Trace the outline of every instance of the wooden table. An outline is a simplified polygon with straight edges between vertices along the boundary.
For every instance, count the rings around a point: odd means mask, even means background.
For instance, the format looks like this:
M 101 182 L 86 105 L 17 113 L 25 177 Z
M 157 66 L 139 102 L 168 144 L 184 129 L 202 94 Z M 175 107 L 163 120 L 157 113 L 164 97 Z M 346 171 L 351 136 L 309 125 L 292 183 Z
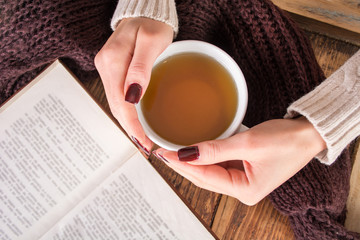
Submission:
M 285 239 L 287 240 L 294 239 L 294 235 L 290 227 L 289 222 L 287 217 L 280 214 L 266 198 L 254 206 L 249 207 L 230 197 L 211 192 L 198 188 L 169 168 L 162 162 L 156 159 L 152 156 L 149 160 L 158 171 L 179 194 L 188 205 L 193 208 L 207 226 L 209 226 L 220 239 Z M 351 56 L 360 48 L 352 41 L 341 40 L 326 36 L 318 31 L 319 29 L 316 22 L 315 32 L 311 28 L 311 24 L 301 19 L 297 19 L 300 25 L 304 27 L 311 42 L 320 65 L 327 76 L 328 76 L 337 69 Z M 86 87 L 90 92 L 109 113 L 109 108 L 105 96 L 101 80 L 97 80 L 86 83 Z

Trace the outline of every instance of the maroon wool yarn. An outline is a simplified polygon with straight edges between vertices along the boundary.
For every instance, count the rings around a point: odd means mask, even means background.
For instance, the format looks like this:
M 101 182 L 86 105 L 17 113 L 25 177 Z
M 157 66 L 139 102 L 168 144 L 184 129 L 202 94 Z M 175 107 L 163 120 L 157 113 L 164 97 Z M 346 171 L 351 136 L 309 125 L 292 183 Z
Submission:
M 191 39 L 203 40 L 215 44 L 230 54 L 240 66 L 245 76 L 249 92 L 249 104 L 244 123 L 250 127 L 269 119 L 282 118 L 291 103 L 316 87 L 325 77 L 315 58 L 311 45 L 304 34 L 285 13 L 277 8 L 268 0 L 217 0 L 177 0 L 177 7 L 179 22 L 179 33 L 176 40 Z M 93 61 L 94 57 L 111 34 L 110 20 L 117 1 L 106 0 L 92 1 L 79 0 L 45 1 L 16 0 L 10 1 L 0 0 L 0 104 L 10 97 L 19 89 L 31 80 L 47 65 L 58 58 L 62 59 L 82 81 L 89 81 L 97 76 Z M 323 165 L 314 159 L 302 170 L 270 194 L 270 198 L 277 209 L 288 216 L 297 239 L 360 239 L 359 234 L 347 231 L 343 226 L 345 217 L 351 167 L 349 150 L 345 149 L 341 156 L 330 166 Z

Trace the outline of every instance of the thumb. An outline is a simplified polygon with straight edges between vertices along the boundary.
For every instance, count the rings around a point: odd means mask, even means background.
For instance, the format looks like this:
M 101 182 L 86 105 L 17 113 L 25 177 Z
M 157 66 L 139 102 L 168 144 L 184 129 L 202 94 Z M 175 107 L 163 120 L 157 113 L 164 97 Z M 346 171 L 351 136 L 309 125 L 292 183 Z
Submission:
M 168 43 L 164 44 L 159 43 L 154 45 L 152 38 L 146 34 L 141 34 L 141 29 L 139 29 L 138 36 L 135 45 L 134 54 L 130 63 L 125 80 L 124 86 L 125 96 L 125 101 L 134 104 L 138 103 L 146 90 L 148 86 L 150 79 L 152 68 L 154 63 L 156 59 L 165 49 L 168 45 Z
M 135 50 L 134 55 L 130 63 L 126 77 L 124 85 L 124 89 L 126 92 L 125 97 L 125 101 L 133 104 L 137 104 L 140 100 L 148 85 L 150 78 L 151 70 L 156 57 L 155 55 L 145 51 L 136 51 L 139 49 L 139 45 Z M 141 49 L 146 49 L 145 47 Z
M 240 133 L 225 139 L 207 141 L 199 143 L 193 146 L 183 148 L 178 150 L 177 156 L 180 161 L 185 161 L 193 165 L 209 165 L 227 161 L 232 160 L 246 160 L 248 156 L 248 152 L 245 148 L 246 145 L 245 138 L 246 133 Z
M 127 128 L 128 132 L 132 135 L 133 141 L 141 146 L 145 146 L 145 149 L 149 149 L 152 144 L 151 142 L 145 134 L 138 119 L 138 117 L 134 106 L 132 105 L 138 103 L 145 92 L 148 86 L 150 79 L 152 67 L 157 57 L 161 52 L 163 50 L 157 47 L 145 38 L 141 38 L 141 34 L 138 33 L 138 37 L 136 41 L 133 56 L 130 62 L 125 79 L 124 85 L 125 97 L 125 101 L 131 104 L 125 104 L 124 109 L 127 109 L 122 113 L 127 122 Z

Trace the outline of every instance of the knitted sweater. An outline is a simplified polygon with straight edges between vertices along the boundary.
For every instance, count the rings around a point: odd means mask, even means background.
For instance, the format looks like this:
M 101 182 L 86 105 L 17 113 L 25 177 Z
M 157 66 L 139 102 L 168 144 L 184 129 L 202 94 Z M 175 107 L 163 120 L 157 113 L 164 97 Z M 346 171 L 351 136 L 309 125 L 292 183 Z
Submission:
M 316 156 L 320 161 L 326 164 L 332 164 L 347 145 L 359 135 L 360 131 L 360 50 L 355 55 L 318 87 L 295 102 L 288 107 L 288 114 L 284 117 L 291 118 L 300 114 L 306 117 L 314 126 L 325 141 L 328 148 Z M 145 0 L 132 1 L 130 0 L 119 1 L 111 22 L 112 29 L 114 30 L 117 24 L 122 18 L 133 17 L 147 17 L 167 23 L 174 29 L 175 34 L 177 34 L 178 28 L 176 9 L 174 0 L 149 1 Z
M 268 54 L 281 44 L 281 40 L 301 45 L 300 49 L 285 49 L 281 47 L 280 51 L 290 51 L 295 59 L 299 53 L 307 55 L 306 59 L 316 66 L 306 66 L 306 63 L 300 63 L 297 67 L 302 66 L 302 71 L 310 71 L 307 76 L 292 72 L 295 76 L 291 77 L 287 75 L 291 70 L 287 69 L 285 74 L 287 88 L 277 85 L 280 91 L 292 91 L 297 88 L 296 83 L 291 83 L 294 79 L 303 81 L 308 92 L 304 92 L 302 97 L 288 102 L 286 118 L 292 118 L 300 114 L 306 117 L 314 126 L 326 142 L 328 148 L 317 155 L 317 159 L 326 165 L 319 164 L 319 161 L 313 161 L 301 171 L 288 181 L 270 194 L 270 198 L 277 209 L 289 216 L 295 235 L 297 239 L 359 239 L 359 234 L 347 232 L 343 225 L 345 218 L 345 204 L 348 193 L 350 169 L 349 152 L 343 149 L 360 134 L 360 50 L 339 69 L 319 85 L 324 78 L 315 62 L 312 52 L 307 52 L 310 47 L 306 42 L 293 24 L 288 22 L 281 12 L 269 3 L 258 3 L 251 4 L 247 1 L 243 4 L 237 4 L 245 11 L 238 11 L 245 17 L 262 23 L 250 30 L 254 32 L 251 40 L 251 34 L 244 37 L 250 37 L 244 41 L 253 41 L 260 46 L 252 45 L 253 49 L 259 47 L 259 54 Z M 125 0 L 119 2 L 112 19 L 111 24 L 113 30 L 122 18 L 139 16 L 152 18 L 167 23 L 172 26 L 176 35 L 178 31 L 177 17 L 173 0 L 150 1 L 140 0 L 135 1 Z M 217 9 L 221 3 L 212 5 L 208 3 L 201 4 L 197 3 L 188 5 L 178 2 L 178 9 L 181 15 L 184 9 L 188 12 L 186 16 L 199 14 L 195 21 L 190 23 L 182 22 L 180 17 L 180 34 L 178 39 L 197 38 L 204 40 L 209 40 L 210 31 L 203 26 L 208 22 L 213 23 L 216 15 L 212 9 Z M 256 59 L 265 63 L 278 65 L 278 72 L 286 60 L 275 53 L 274 63 L 270 63 L 268 59 Z M 228 31 L 219 32 L 228 34 L 232 30 L 239 31 L 239 34 L 248 34 L 245 30 L 229 26 Z M 291 38 L 279 40 L 276 32 L 279 29 L 284 32 L 282 37 L 291 35 Z M 250 76 L 247 80 L 250 90 L 250 105 L 253 99 L 251 97 L 252 87 L 250 82 L 253 80 Z M 182 33 L 182 28 L 192 28 L 189 35 Z M 264 29 L 270 33 L 259 36 L 259 29 Z M 236 19 L 236 24 L 254 24 Z M 252 74 L 247 73 L 248 62 L 244 70 L 246 77 Z M 219 24 L 230 24 L 226 20 L 222 19 Z M 201 34 L 193 34 L 197 31 L 204 31 L 205 36 Z M 243 68 L 241 61 L 235 57 L 241 68 Z M 334 162 L 338 158 L 340 159 L 330 167 L 326 167 Z M 270 36 L 274 42 L 266 42 Z M 242 41 L 238 37 L 230 41 Z M 310 84 L 306 77 L 313 78 Z M 203 14 L 203 11 L 209 11 L 208 15 Z M 229 54 L 239 56 L 231 52 L 228 48 Z M 284 29 L 287 24 L 289 33 Z M 276 79 L 276 74 L 269 76 Z M 227 9 L 224 14 L 232 11 Z M 273 22 L 280 24 L 275 27 Z M 249 111 L 255 111 L 250 106 Z M 267 87 L 270 83 L 260 87 Z M 255 124 L 254 117 L 251 124 Z M 186 24 L 186 27 L 182 27 L 181 24 Z M 284 18 L 279 23 L 279 18 Z M 277 92 L 274 94 L 286 94 Z M 301 62 L 300 58 L 295 60 Z M 259 107 L 256 111 L 261 111 Z M 226 40 L 220 37 L 222 41 Z
M 157 5 L 152 1 L 135 1 L 121 0 L 114 16 L 113 26 L 117 25 L 116 15 L 124 10 L 132 14 L 122 16 L 142 16 L 143 11 L 151 13 L 156 6 L 161 6 L 163 10 L 158 10 L 154 18 L 169 23 L 175 30 L 178 21 L 179 29 L 175 40 L 195 39 L 209 42 L 218 46 L 228 52 L 240 66 L 247 81 L 249 96 L 248 110 L 243 123 L 250 127 L 267 120 L 284 117 L 291 102 L 295 111 L 314 119 L 318 119 L 317 114 L 324 108 L 312 110 L 311 97 L 312 90 L 322 82 L 325 78 L 316 60 L 308 40 L 291 20 L 268 0 L 180 0 L 176 2 L 177 21 L 174 6 L 171 1 L 156 0 Z M 61 58 L 82 81 L 90 81 L 97 73 L 92 59 L 111 34 L 110 20 L 116 6 L 115 0 L 101 0 L 95 1 L 81 0 L 43 1 L 21 0 L 6 1 L 0 0 L 0 104 L 28 82 L 48 64 L 57 58 Z M 316 160 L 311 161 L 306 167 L 270 194 L 270 198 L 278 210 L 288 215 L 297 239 L 351 239 L 360 238 L 357 234 L 346 231 L 343 227 L 351 166 L 349 151 L 345 148 L 334 163 L 329 166 Z M 345 80 L 344 87 L 334 87 L 335 91 L 344 89 L 340 96 L 347 98 L 346 94 L 351 93 L 356 97 L 358 81 Z M 329 91 L 327 86 L 337 86 L 335 79 L 333 84 L 325 85 L 314 91 L 315 97 L 328 94 L 317 94 Z M 338 112 L 334 111 L 316 125 L 328 127 L 327 121 Z M 354 130 L 346 125 L 352 121 L 348 121 L 339 128 L 346 128 L 343 137 Z M 350 115 L 346 109 L 348 116 L 358 119 L 354 110 Z M 324 136 L 330 136 L 333 130 L 325 130 Z M 303 96 L 309 96 L 310 100 L 299 98 Z M 332 103 L 319 106 L 337 106 Z M 328 152 L 329 163 L 333 159 Z M 346 69 L 333 76 L 341 75 Z M 348 84 L 353 82 L 352 91 Z M 347 102 L 353 104 L 351 97 Z M 346 103 L 340 110 L 345 110 Z M 333 147 L 330 141 L 328 148 Z M 301 108 L 310 114 L 305 114 Z M 344 142 L 340 148 L 344 148 Z

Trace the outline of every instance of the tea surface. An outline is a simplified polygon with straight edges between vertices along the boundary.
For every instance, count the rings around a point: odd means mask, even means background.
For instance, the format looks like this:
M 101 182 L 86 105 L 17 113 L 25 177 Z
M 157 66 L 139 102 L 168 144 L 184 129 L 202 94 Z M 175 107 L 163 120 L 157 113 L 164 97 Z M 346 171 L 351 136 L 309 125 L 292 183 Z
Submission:
M 214 139 L 221 135 L 230 125 L 236 113 L 238 98 L 235 84 L 231 76 L 223 66 L 213 59 L 205 55 L 194 53 L 183 53 L 167 58 L 153 69 L 149 86 L 141 102 L 141 107 L 145 118 L 151 128 L 161 137 L 173 143 L 181 145 L 190 145 L 202 141 Z

